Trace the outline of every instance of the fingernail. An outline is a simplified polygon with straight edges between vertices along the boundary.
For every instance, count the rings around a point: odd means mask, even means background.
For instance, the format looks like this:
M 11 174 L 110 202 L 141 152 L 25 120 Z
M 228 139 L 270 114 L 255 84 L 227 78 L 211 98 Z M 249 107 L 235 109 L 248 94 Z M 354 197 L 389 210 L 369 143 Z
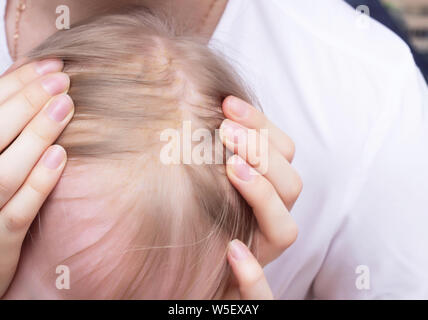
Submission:
M 64 151 L 61 147 L 57 146 L 51 146 L 44 155 L 43 158 L 43 162 L 44 166 L 50 169 L 56 169 L 61 165 L 64 160 L 65 156 L 65 152 Z
M 243 101 L 240 99 L 234 97 L 230 97 L 228 101 L 227 105 L 229 108 L 229 109 L 236 117 L 243 118 L 247 115 L 249 110 L 247 104 Z
M 237 144 L 242 145 L 246 144 L 247 138 L 247 134 L 245 129 L 241 126 L 227 119 L 225 120 L 224 120 L 221 126 L 221 131 L 223 136 L 229 141 L 234 144 Z
M 45 75 L 49 73 L 62 71 L 63 67 L 63 63 L 61 60 L 53 59 L 49 59 L 41 61 L 35 63 L 36 72 L 41 75 Z
M 248 258 L 249 256 L 248 250 L 246 246 L 240 241 L 235 239 L 236 240 L 231 241 L 229 247 L 230 253 L 235 260 L 244 260 Z
M 69 85 L 69 78 L 66 74 L 62 73 L 58 73 L 53 75 L 52 75 L 42 81 L 42 85 L 46 92 L 52 96 L 59 94 L 67 90 L 67 89 Z
M 240 157 L 236 155 L 229 159 L 229 164 L 233 165 L 232 166 L 233 173 L 240 179 L 244 181 L 248 181 L 252 180 L 253 175 L 250 166 Z
M 48 108 L 47 111 L 48 116 L 53 120 L 57 122 L 59 122 L 63 121 L 72 110 L 73 106 L 73 102 L 71 98 L 67 95 L 62 95 L 53 99 Z

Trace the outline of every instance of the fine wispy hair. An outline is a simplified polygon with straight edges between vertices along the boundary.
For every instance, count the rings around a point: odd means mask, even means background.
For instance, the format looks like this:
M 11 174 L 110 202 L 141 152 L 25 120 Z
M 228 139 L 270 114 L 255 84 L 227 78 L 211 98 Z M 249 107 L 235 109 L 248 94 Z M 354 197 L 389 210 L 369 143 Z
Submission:
M 158 137 L 165 128 L 181 130 L 183 121 L 191 121 L 194 129 L 208 129 L 214 138 L 224 117 L 221 106 L 224 99 L 231 95 L 255 104 L 254 98 L 232 66 L 220 54 L 213 51 L 202 41 L 185 36 L 172 18 L 143 7 L 129 7 L 118 12 L 106 14 L 81 22 L 70 29 L 56 33 L 29 54 L 30 59 L 60 58 L 66 63 L 64 71 L 70 75 L 71 85 L 69 93 L 75 104 L 75 116 L 57 142 L 66 148 L 70 160 L 63 175 L 67 175 L 74 166 L 85 167 L 103 163 L 105 170 L 131 173 L 125 177 L 118 173 L 117 180 L 122 180 L 120 192 L 126 195 L 126 203 L 115 208 L 118 222 L 99 240 L 62 261 L 78 274 L 72 280 L 72 290 L 66 293 L 68 297 L 89 298 L 119 298 L 138 299 L 143 298 L 208 299 L 221 297 L 227 287 L 231 274 L 226 258 L 228 243 L 237 237 L 255 251 L 254 237 L 256 223 L 251 209 L 226 178 L 225 164 L 183 165 L 165 165 L 158 159 L 162 144 Z M 60 204 L 48 205 L 41 211 L 42 219 L 49 219 L 49 210 L 55 210 Z M 115 266 L 109 269 L 103 255 L 116 254 Z M 82 224 L 69 231 L 76 236 L 87 226 Z M 97 263 L 83 264 L 79 259 L 93 259 Z M 66 195 L 62 201 L 78 201 Z M 82 168 L 82 179 L 89 173 Z M 107 251 L 105 242 L 113 243 Z M 104 197 L 115 196 L 111 193 L 105 192 Z

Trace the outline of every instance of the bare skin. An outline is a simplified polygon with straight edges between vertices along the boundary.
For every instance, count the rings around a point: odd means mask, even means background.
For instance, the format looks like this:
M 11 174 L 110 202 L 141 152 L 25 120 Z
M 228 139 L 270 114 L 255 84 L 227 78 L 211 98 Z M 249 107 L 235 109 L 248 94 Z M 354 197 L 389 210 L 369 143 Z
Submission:
M 20 35 L 18 45 L 18 58 L 24 56 L 29 51 L 44 41 L 44 40 L 57 31 L 55 22 L 58 16 L 56 12 L 56 8 L 61 5 L 67 5 L 70 9 L 70 22 L 73 24 L 97 14 L 123 6 L 135 4 L 141 4 L 153 9 L 162 10 L 169 12 L 173 12 L 179 23 L 184 25 L 187 32 L 201 36 L 208 41 L 212 35 L 227 5 L 227 0 L 216 0 L 215 5 L 211 8 L 213 1 L 209 0 L 202 1 L 198 0 L 118 0 L 94 0 L 90 1 L 82 0 L 27 0 L 27 8 L 22 15 L 20 25 Z M 8 0 L 6 12 L 6 25 L 7 39 L 10 53 L 13 50 L 14 42 L 13 36 L 15 32 L 15 24 L 16 10 L 19 0 Z
M 72 117 L 73 107 L 72 100 L 68 100 L 68 115 L 53 125 L 46 125 L 46 121 L 51 121 L 46 112 L 55 99 L 64 96 L 69 86 L 68 77 L 61 72 L 63 65 L 61 61 L 46 61 L 23 66 L 0 77 L 0 121 L 6 122 L 0 135 L 4 140 L 0 147 L 0 298 L 6 293 L 18 265 L 22 242 L 32 222 L 43 203 L 59 179 L 67 159 L 63 147 L 51 146 Z M 264 276 L 262 267 L 272 261 L 293 243 L 297 236 L 297 227 L 289 213 L 302 188 L 302 182 L 290 164 L 294 155 L 294 143 L 261 113 L 243 101 L 230 96 L 223 102 L 223 111 L 227 118 L 223 127 L 233 122 L 245 128 L 258 129 L 269 129 L 270 157 L 275 165 L 265 174 L 249 178 L 248 172 L 252 164 L 249 158 L 227 165 L 227 173 L 231 182 L 253 208 L 259 227 L 257 236 L 261 254 L 258 261 L 243 244 L 235 240 L 229 245 L 228 260 L 236 277 L 224 298 L 249 299 L 270 299 L 274 297 Z M 171 11 L 191 35 L 196 35 L 209 41 L 227 5 L 227 0 L 218 0 L 211 11 L 211 0 L 94 0 L 27 0 L 28 7 L 21 20 L 18 59 L 25 57 L 25 53 L 32 49 L 56 31 L 55 22 L 57 16 L 55 9 L 58 5 L 69 5 L 72 24 L 100 12 L 129 4 L 143 4 L 151 8 Z M 19 0 L 8 0 L 6 25 L 9 48 L 13 48 L 13 39 L 16 6 Z M 63 81 L 50 81 L 48 87 L 44 86 L 46 78 L 59 77 Z M 42 144 L 34 143 L 33 138 L 41 135 L 45 138 Z M 222 141 L 233 152 L 236 147 L 227 140 Z M 28 119 L 22 119 L 21 114 L 25 114 Z

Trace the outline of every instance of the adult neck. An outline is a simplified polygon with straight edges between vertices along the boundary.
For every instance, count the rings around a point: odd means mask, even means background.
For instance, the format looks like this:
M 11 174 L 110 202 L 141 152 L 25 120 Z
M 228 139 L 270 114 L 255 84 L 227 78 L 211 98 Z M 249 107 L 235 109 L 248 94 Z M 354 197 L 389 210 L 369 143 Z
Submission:
M 56 8 L 62 5 L 68 6 L 70 14 L 70 22 L 73 24 L 90 17 L 104 12 L 113 10 L 127 5 L 138 4 L 144 5 L 149 8 L 157 10 L 163 10 L 169 13 L 173 13 L 177 20 L 186 27 L 186 31 L 191 35 L 196 35 L 205 38 L 208 43 L 226 7 L 228 0 L 119 0 L 93 0 L 89 1 L 85 0 L 26 0 L 27 8 L 22 15 L 19 30 L 20 31 L 18 56 L 22 56 L 27 52 L 34 48 L 51 35 L 57 31 L 56 24 L 57 17 Z M 6 19 L 6 27 L 8 43 L 9 48 L 13 48 L 14 44 L 15 22 L 16 8 L 21 0 L 8 0 L 7 4 Z

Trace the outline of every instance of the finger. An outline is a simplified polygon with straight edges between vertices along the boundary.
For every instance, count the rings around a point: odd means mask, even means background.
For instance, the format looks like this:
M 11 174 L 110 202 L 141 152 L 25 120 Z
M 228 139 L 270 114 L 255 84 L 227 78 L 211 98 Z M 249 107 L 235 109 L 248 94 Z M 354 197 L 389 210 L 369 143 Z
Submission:
M 60 177 L 65 165 L 65 152 L 62 147 L 54 146 L 49 149 L 32 172 L 27 181 L 8 204 L 0 212 L 0 296 L 2 296 L 7 289 L 9 284 L 12 280 L 14 274 L 19 260 L 22 244 L 26 234 L 31 224 L 48 195 L 56 184 Z
M 228 119 L 222 122 L 220 130 L 220 137 L 227 148 L 237 154 L 246 161 L 269 180 L 276 190 L 288 209 L 291 210 L 301 191 L 303 185 L 300 177 L 291 165 L 273 145 L 269 145 L 267 134 L 261 134 L 254 129 L 248 129 Z
M 23 66 L 13 71 L 8 73 L 4 76 L 0 78 L 0 104 L 4 102 L 7 98 L 15 94 L 22 89 L 28 84 L 36 79 L 49 73 L 58 72 L 63 69 L 63 62 L 59 60 L 53 59 L 50 59 L 41 61 L 30 63 Z
M 20 233 L 24 236 L 42 205 L 59 180 L 65 166 L 66 160 L 66 152 L 61 146 L 55 145 L 48 148 L 25 182 L 10 201 L 0 210 L 0 224 L 4 226 L 10 233 Z
M 227 167 L 227 174 L 230 181 L 252 208 L 258 224 L 261 233 L 265 241 L 274 250 L 269 250 L 269 255 L 261 257 L 261 263 L 267 263 L 274 257 L 280 254 L 296 240 L 298 231 L 297 226 L 283 202 L 272 185 L 266 178 L 259 174 L 246 163 L 243 159 L 235 155 L 228 160 Z
M 72 100 L 69 96 L 64 94 L 54 98 L 45 107 L 28 125 L 13 143 L 0 156 L 0 208 L 5 204 L 22 184 L 40 157 L 44 152 L 57 138 L 71 119 L 73 115 L 74 108 Z
M 289 136 L 288 136 L 280 129 L 270 121 L 266 117 L 264 114 L 248 103 L 238 98 L 230 96 L 223 101 L 223 111 L 226 117 L 248 128 L 257 130 L 266 129 L 269 133 L 269 140 L 278 151 L 290 162 L 292 162 L 295 151 L 295 147 L 294 143 Z
M 250 251 L 240 240 L 233 240 L 229 245 L 228 253 L 227 257 L 238 284 L 241 299 L 246 300 L 269 300 L 273 299 L 273 295 L 269 285 L 266 279 L 262 268 Z
M 9 99 L 0 106 L 0 152 L 12 142 L 25 126 L 40 110 L 52 97 L 63 92 L 67 91 L 70 83 L 69 77 L 63 73 L 54 73 L 32 82 L 18 93 Z
M 58 181 L 64 169 L 66 161 L 66 152 L 61 146 L 55 145 L 48 148 L 23 185 L 14 196 L 0 211 L 0 224 L 3 228 L 3 230 L 7 230 L 12 233 L 19 231 L 26 233 L 34 218 L 49 194 L 53 189 Z
M 1 75 L 3 76 L 9 74 L 20 68 L 26 64 L 29 64 L 30 59 L 28 57 L 22 56 L 21 56 Z M 53 72 L 60 71 L 63 69 L 59 70 Z M 51 59 L 54 60 L 56 59 Z M 44 61 L 43 59 L 42 61 Z

